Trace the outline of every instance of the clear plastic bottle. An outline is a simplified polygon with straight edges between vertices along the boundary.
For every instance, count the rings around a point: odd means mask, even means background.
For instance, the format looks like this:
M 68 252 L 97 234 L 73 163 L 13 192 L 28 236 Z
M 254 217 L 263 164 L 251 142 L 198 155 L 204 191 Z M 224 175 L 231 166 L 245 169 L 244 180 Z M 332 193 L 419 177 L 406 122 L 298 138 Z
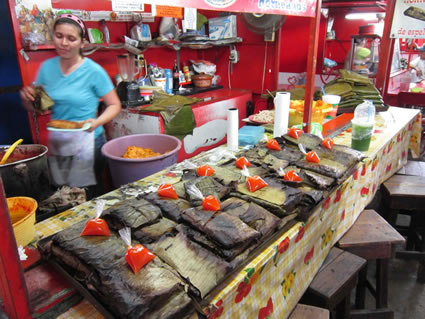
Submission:
M 107 27 L 105 19 L 101 19 L 103 20 L 100 20 L 102 30 L 101 30 L 103 33 L 103 37 L 104 43 L 110 43 L 110 36 L 108 27 Z

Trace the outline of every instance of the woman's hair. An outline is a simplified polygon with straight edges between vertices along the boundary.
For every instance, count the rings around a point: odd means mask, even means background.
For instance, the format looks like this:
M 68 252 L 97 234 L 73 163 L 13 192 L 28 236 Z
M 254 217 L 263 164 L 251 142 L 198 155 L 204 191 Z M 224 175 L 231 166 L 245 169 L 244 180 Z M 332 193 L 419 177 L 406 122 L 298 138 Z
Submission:
M 53 26 L 53 30 L 55 30 L 57 25 L 66 24 L 70 24 L 74 25 L 78 27 L 80 31 L 80 35 L 82 40 L 84 39 L 86 32 L 86 28 L 84 23 L 81 19 L 74 15 L 67 13 L 63 13 L 65 14 L 62 14 L 57 17 Z

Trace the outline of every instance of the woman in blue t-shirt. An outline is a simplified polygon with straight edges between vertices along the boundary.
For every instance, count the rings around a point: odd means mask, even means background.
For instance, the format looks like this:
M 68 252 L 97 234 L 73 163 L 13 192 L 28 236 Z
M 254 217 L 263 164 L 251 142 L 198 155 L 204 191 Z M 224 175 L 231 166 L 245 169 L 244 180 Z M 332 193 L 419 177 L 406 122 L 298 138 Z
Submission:
M 77 17 L 71 14 L 62 14 L 56 18 L 53 29 L 53 40 L 58 56 L 47 60 L 41 66 L 35 84 L 42 85 L 54 102 L 51 116 L 52 120 L 62 120 L 77 121 L 90 124 L 89 132 L 94 132 L 90 138 L 94 140 L 94 165 L 98 182 L 101 175 L 104 161 L 101 155 L 100 148 L 106 142 L 102 125 L 112 120 L 121 111 L 121 104 L 110 78 L 102 67 L 90 59 L 82 56 L 81 51 L 84 45 L 84 38 L 86 34 L 85 24 Z M 81 154 L 86 148 L 88 135 L 60 135 L 50 132 L 49 137 L 49 162 L 52 175 L 56 184 L 82 187 L 94 185 L 96 182 L 89 173 L 81 169 L 81 162 L 83 158 L 87 164 L 87 154 Z M 21 97 L 27 110 L 32 111 L 35 92 L 33 86 L 27 86 L 21 90 Z M 101 97 L 106 107 L 101 114 L 97 116 L 98 106 Z M 63 157 L 69 157 L 67 163 L 62 162 L 58 163 L 57 160 L 64 161 Z M 63 147 L 72 141 L 72 145 Z M 61 155 L 61 148 L 66 150 Z M 76 150 L 73 154 L 69 149 Z M 85 147 L 79 147 L 82 142 Z

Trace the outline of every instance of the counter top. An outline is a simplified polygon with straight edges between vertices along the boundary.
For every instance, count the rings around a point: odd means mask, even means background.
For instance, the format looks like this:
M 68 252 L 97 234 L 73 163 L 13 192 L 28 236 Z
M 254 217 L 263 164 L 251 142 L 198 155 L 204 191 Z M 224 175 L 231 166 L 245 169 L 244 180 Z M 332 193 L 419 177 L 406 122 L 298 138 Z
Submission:
M 209 313 L 216 311 L 221 313 L 220 318 L 257 318 L 260 310 L 269 304 L 273 304 L 273 316 L 277 318 L 285 318 L 295 306 L 317 271 L 331 248 L 351 226 L 364 208 L 372 199 L 379 185 L 403 166 L 407 161 L 408 148 L 417 149 L 421 130 L 421 116 L 418 110 L 391 107 L 387 112 L 383 112 L 378 115 L 374 134 L 369 151 L 365 153 L 367 157 L 359 163 L 356 171 L 333 192 L 316 208 L 306 223 L 298 222 L 251 261 L 211 298 Z M 121 200 L 129 198 L 148 188 L 164 182 L 175 183 L 181 178 L 181 164 L 177 164 L 156 174 L 111 192 L 100 197 L 106 200 L 108 207 Z M 42 238 L 55 233 L 79 221 L 94 217 L 95 213 L 95 201 L 90 201 L 42 222 L 36 225 L 36 237 Z M 102 318 L 90 304 L 84 302 L 63 314 L 63 318 L 81 318 L 90 312 L 90 318 Z M 192 159 L 195 164 L 203 163 L 218 150 L 214 149 L 200 154 Z M 348 145 L 351 141 L 351 133 L 346 131 L 334 138 L 335 143 Z M 241 289 L 247 284 L 251 286 L 249 290 Z

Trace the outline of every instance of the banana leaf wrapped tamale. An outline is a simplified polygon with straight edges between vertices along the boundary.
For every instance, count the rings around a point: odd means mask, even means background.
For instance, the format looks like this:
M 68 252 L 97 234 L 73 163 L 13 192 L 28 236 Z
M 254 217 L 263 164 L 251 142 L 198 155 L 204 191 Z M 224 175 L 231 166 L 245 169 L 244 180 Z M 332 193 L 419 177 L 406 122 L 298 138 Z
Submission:
M 302 144 L 307 150 L 311 150 L 316 148 L 321 142 L 321 138 L 313 134 L 307 133 L 303 133 L 296 139 L 292 137 L 287 134 L 283 135 L 283 139 L 289 143 L 290 144 L 295 145 Z
M 105 219 L 110 227 L 117 230 L 127 226 L 134 230 L 142 226 L 153 224 L 162 216 L 160 208 L 154 205 L 142 198 L 135 198 L 123 201 L 122 201 L 106 210 L 103 214 L 104 219 Z
M 160 196 L 155 192 L 142 195 L 145 199 L 154 204 L 158 206 L 161 210 L 164 216 L 176 222 L 180 222 L 182 219 L 182 215 L 185 210 L 191 207 L 191 204 L 187 200 L 180 198 L 176 199 L 172 199 L 166 198 Z
M 221 211 L 217 212 L 207 211 L 197 208 L 190 208 L 184 212 L 183 218 L 186 222 L 196 229 L 207 235 L 210 238 L 223 247 L 228 249 L 239 246 L 245 246 L 254 240 L 260 237 L 261 233 L 250 227 L 237 217 L 231 215 Z
M 54 235 L 50 243 L 49 250 L 52 255 L 74 273 L 74 278 L 84 283 L 106 307 L 119 318 L 151 318 L 152 313 L 158 314 L 154 318 L 175 318 L 183 315 L 190 307 L 191 300 L 185 292 L 185 284 L 174 270 L 158 258 L 154 259 L 146 265 L 136 274 L 132 272 L 124 258 L 127 248 L 126 243 L 113 231 L 110 236 L 79 236 L 86 222 L 80 222 Z
M 279 217 L 285 216 L 295 212 L 297 206 L 303 198 L 303 192 L 292 187 L 285 185 L 282 180 L 278 179 L 275 177 L 263 177 L 263 180 L 269 185 L 254 192 L 250 192 L 246 184 L 242 183 L 235 185 L 235 192 L 230 193 L 230 195 L 240 198 L 250 202 L 253 202 L 263 207 Z
M 254 203 L 250 203 L 238 198 L 230 197 L 221 204 L 221 210 L 228 214 L 239 218 L 246 224 L 257 231 L 260 232 L 262 237 L 266 237 L 275 231 L 279 227 L 280 219 L 275 216 L 266 210 L 262 207 Z
M 213 176 L 195 177 L 191 175 L 185 175 L 183 181 L 176 184 L 176 190 L 181 188 L 182 184 L 184 188 L 186 196 L 192 206 L 198 206 L 202 204 L 202 201 L 198 198 L 190 194 L 187 190 L 190 185 L 195 185 L 201 192 L 204 197 L 211 195 L 218 199 L 222 198 L 228 194 L 230 190 L 229 187 L 223 185 L 216 181 Z M 180 193 L 178 190 L 177 192 L 180 197 Z
M 155 223 L 138 229 L 134 232 L 133 237 L 137 240 L 143 244 L 150 243 L 160 239 L 160 237 L 166 234 L 172 233 L 178 224 L 169 219 L 164 217 L 160 219 Z
M 191 284 L 191 291 L 197 298 L 204 298 L 224 277 L 231 269 L 230 265 L 207 249 L 192 241 L 182 232 L 178 232 L 176 236 L 164 236 L 157 242 L 147 245 L 148 249 L 163 260 L 175 270 Z
M 297 161 L 303 157 L 303 154 L 298 149 L 290 147 L 285 147 L 285 141 L 281 138 L 276 138 L 280 145 L 282 145 L 282 150 L 276 151 L 269 150 L 265 148 L 264 144 L 257 147 L 244 153 L 244 156 L 251 162 L 263 163 L 264 158 L 268 155 L 270 155 L 280 160 L 291 163 Z
M 238 255 L 245 250 L 246 246 L 241 246 L 229 249 L 226 249 L 207 237 L 207 235 L 193 228 L 183 224 L 179 224 L 175 229 L 183 233 L 192 241 L 200 245 L 213 253 L 218 256 L 229 262 L 230 262 Z

